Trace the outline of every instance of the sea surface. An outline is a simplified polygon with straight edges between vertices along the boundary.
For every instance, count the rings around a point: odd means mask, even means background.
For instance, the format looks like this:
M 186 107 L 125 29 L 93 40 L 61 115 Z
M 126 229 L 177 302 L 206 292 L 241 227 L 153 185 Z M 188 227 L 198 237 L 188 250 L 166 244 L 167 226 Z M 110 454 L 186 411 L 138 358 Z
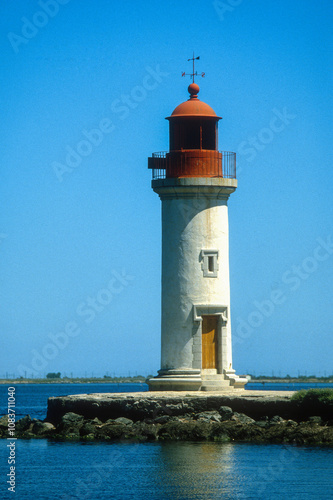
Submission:
M 333 448 L 271 444 L 172 442 L 164 443 L 105 443 L 55 442 L 51 440 L 17 440 L 15 444 L 16 489 L 15 494 L 7 491 L 9 440 L 0 439 L 0 499 L 35 500 L 68 500 L 73 499 L 112 500 L 228 500 L 245 499 L 262 500 L 279 499 L 284 500 L 333 499 Z M 17 419 L 28 413 L 35 418 L 45 418 L 47 398 L 51 396 L 100 392 L 130 392 L 147 390 L 146 384 L 16 384 Z M 0 386 L 0 416 L 7 412 L 7 385 Z M 248 388 L 272 390 L 271 386 L 282 391 L 281 385 L 265 383 L 264 387 L 260 384 L 249 384 Z M 284 390 L 298 390 L 286 384 Z M 328 384 L 315 384 L 316 387 L 332 386 Z M 302 389 L 310 386 L 301 384 Z
M 81 443 L 55 442 L 44 440 L 17 441 L 16 453 L 17 457 L 16 490 L 15 494 L 7 492 L 6 481 L 7 466 L 4 452 L 6 441 L 0 439 L 1 457 L 0 472 L 1 476 L 0 499 L 15 498 L 21 500 L 67 500 L 74 499 L 111 500 L 225 500 L 248 499 L 259 500 L 282 499 L 288 500 L 297 499 L 305 500 L 332 499 L 333 483 L 333 448 L 298 447 L 283 445 L 257 445 L 253 444 L 176 442 L 172 443 Z

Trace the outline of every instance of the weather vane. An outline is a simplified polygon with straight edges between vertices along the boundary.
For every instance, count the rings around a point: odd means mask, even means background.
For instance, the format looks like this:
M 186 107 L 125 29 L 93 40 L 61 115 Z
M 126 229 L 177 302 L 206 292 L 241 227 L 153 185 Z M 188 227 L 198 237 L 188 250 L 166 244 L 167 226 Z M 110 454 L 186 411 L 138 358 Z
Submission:
M 193 57 L 188 59 L 188 61 L 193 61 L 193 73 L 189 74 L 185 73 L 187 72 L 182 72 L 182 77 L 185 76 L 190 76 L 193 80 L 193 84 L 194 82 L 194 77 L 197 76 L 205 77 L 205 73 L 203 72 L 198 74 L 197 70 L 196 72 L 195 69 L 195 60 L 199 60 L 200 58 L 200 56 L 195 57 L 193 51 Z

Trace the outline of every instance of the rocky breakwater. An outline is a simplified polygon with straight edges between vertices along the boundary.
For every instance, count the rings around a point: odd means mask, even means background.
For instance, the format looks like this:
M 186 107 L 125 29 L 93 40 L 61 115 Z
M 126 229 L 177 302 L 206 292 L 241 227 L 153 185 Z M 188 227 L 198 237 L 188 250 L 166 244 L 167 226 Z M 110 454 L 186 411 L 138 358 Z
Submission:
M 243 391 L 236 394 L 166 393 L 96 394 L 49 398 L 47 418 L 43 422 L 26 416 L 16 423 L 16 438 L 48 438 L 62 440 L 91 440 L 114 441 L 122 440 L 153 441 L 179 440 L 200 441 L 205 440 L 225 442 L 232 441 L 289 443 L 300 444 L 320 444 L 333 445 L 333 417 L 325 406 L 313 406 L 291 399 L 292 393 L 283 392 Z M 7 422 L 5 416 L 0 421 L 0 437 L 7 437 Z

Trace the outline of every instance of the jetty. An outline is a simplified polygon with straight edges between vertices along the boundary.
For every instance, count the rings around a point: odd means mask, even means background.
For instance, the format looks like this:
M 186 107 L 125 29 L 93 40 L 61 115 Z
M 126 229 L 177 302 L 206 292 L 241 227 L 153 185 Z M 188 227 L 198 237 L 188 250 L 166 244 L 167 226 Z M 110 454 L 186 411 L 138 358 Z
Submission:
M 155 418 L 163 415 L 180 417 L 207 411 L 216 411 L 222 406 L 230 407 L 234 412 L 243 413 L 255 419 L 265 416 L 270 417 L 278 414 L 283 418 L 297 418 L 306 416 L 301 415 L 297 404 L 291 400 L 294 391 L 266 391 L 235 390 L 210 393 L 198 391 L 175 391 L 120 393 L 103 393 L 72 395 L 49 398 L 48 403 L 47 420 L 56 423 L 60 421 L 63 415 L 69 412 L 77 413 L 87 418 L 98 418 L 102 420 L 113 419 L 120 417 L 125 417 L 135 421 Z

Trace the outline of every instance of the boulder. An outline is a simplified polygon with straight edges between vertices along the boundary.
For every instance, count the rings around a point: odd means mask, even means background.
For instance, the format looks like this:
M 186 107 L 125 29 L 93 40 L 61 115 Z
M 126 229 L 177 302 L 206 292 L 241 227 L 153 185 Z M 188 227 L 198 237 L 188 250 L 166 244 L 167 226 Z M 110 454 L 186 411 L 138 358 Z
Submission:
M 111 422 L 103 424 L 95 429 L 96 437 L 100 439 L 113 440 L 117 440 L 123 438 L 126 431 L 126 426 L 122 424 L 116 424 L 113 420 L 112 424 Z
M 125 417 L 119 417 L 114 420 L 114 422 L 115 422 L 119 424 L 119 423 L 125 425 L 133 425 L 133 420 L 129 419 Z
M 144 422 L 136 422 L 131 428 L 131 432 L 130 437 L 145 441 L 147 440 L 154 441 L 158 439 L 158 431 L 160 427 L 160 425 L 150 424 L 148 424 Z
M 196 420 L 200 421 L 201 420 L 207 422 L 219 422 L 223 419 L 222 418 L 219 412 L 215 411 L 206 411 L 200 413 L 195 416 Z
M 216 426 L 221 427 L 219 430 L 220 432 L 224 432 L 228 435 L 231 440 L 236 441 L 259 442 L 263 442 L 266 431 L 266 429 L 263 429 L 255 425 L 255 421 L 250 423 L 243 423 L 238 419 L 236 414 L 236 418 L 232 417 L 232 419 L 228 421 L 222 422 Z
M 212 428 L 216 425 L 212 426 L 210 423 L 203 421 L 191 421 L 187 422 L 177 421 L 170 421 L 159 429 L 158 435 L 160 440 L 176 440 L 199 441 L 204 441 L 209 439 L 211 434 Z
M 30 416 L 31 415 L 26 415 L 26 416 L 22 418 L 16 422 L 15 430 L 18 432 L 23 432 L 28 430 L 31 426 L 33 421 L 32 420 Z
M 234 413 L 230 420 L 238 422 L 242 424 L 252 424 L 256 423 L 255 420 L 248 416 L 242 413 L 240 413 L 234 412 Z
M 258 427 L 265 428 L 269 427 L 269 418 L 268 416 L 264 416 L 255 422 Z
M 227 406 L 221 406 L 219 410 L 219 415 L 220 413 L 221 419 L 222 421 L 229 420 L 230 420 L 233 414 L 233 411 L 231 407 Z
M 38 421 L 33 424 L 32 428 L 32 432 L 33 434 L 38 436 L 51 434 L 56 429 L 54 425 L 52 423 L 46 422 Z
M 75 413 L 71 412 L 69 412 L 62 416 L 60 425 L 58 426 L 57 430 L 64 434 L 69 435 L 73 434 L 75 435 L 79 435 L 80 428 L 81 428 L 84 422 L 84 417 Z
M 270 420 L 270 424 L 279 424 L 285 421 L 284 420 L 284 419 L 278 415 L 273 416 Z
M 100 421 L 96 416 L 94 419 L 90 420 L 90 422 L 94 425 L 102 425 L 101 419 Z
M 311 445 L 315 445 L 322 444 L 326 445 L 328 444 L 333 445 L 333 428 L 329 427 L 314 425 L 308 422 L 301 422 L 297 427 L 290 429 L 292 432 L 291 437 L 293 442 L 300 445 L 306 444 Z
M 299 426 L 297 425 L 299 424 L 295 421 L 290 419 L 286 421 L 286 426 L 291 427 Z
M 95 435 L 97 431 L 97 427 L 93 422 L 92 424 L 92 420 L 88 420 L 83 424 L 79 431 L 80 435 L 80 436 L 84 436 L 91 435 L 95 436 Z

